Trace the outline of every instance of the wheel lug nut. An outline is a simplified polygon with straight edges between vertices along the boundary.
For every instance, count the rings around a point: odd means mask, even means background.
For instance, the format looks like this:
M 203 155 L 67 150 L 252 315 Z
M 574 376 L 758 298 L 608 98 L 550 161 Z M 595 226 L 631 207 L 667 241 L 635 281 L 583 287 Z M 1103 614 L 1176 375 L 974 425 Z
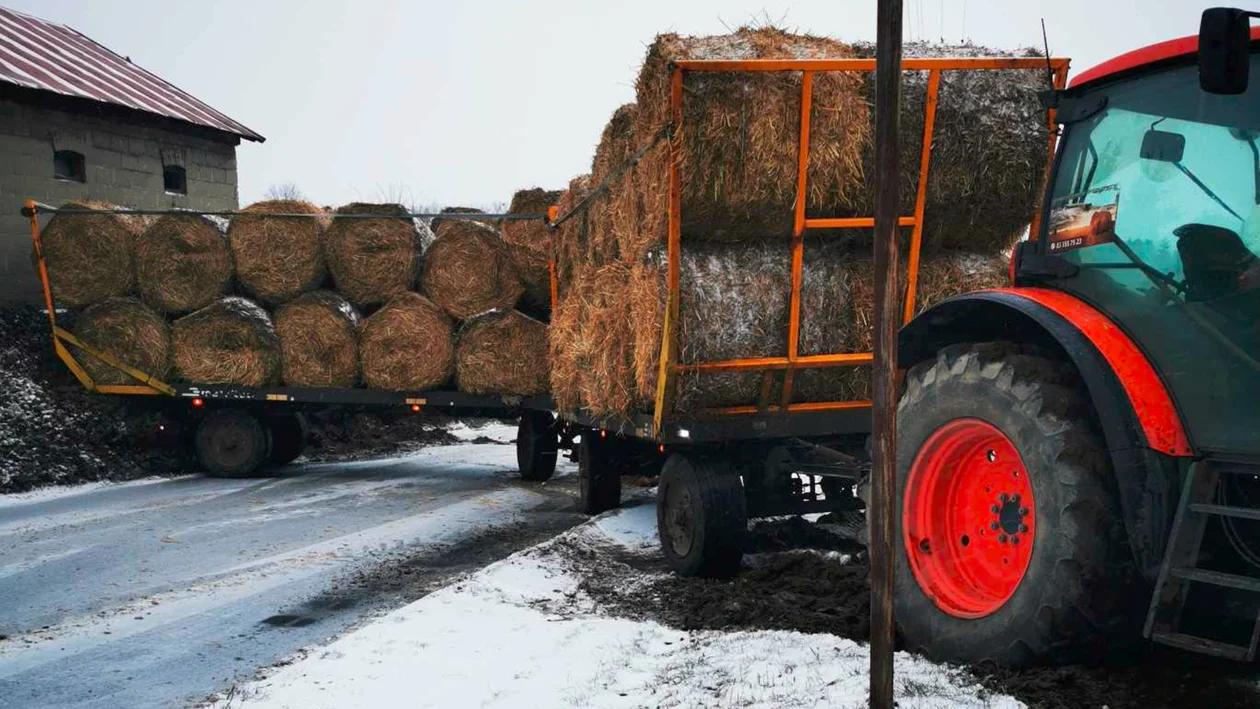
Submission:
M 1014 544 L 1019 544 L 1021 539 L 1017 536 L 1012 536 L 1010 541 Z
M 1000 527 L 999 523 L 996 521 L 994 521 L 990 523 L 990 529 L 994 531 L 997 531 Z
M 995 504 L 993 506 L 992 504 L 990 509 L 992 513 L 997 514 L 1001 511 L 999 505 Z
M 999 498 L 1000 502 L 1004 503 L 1008 502 L 1009 498 L 1009 496 L 1005 493 L 1000 493 Z
M 1000 534 L 998 538 L 999 542 L 1004 544 L 1007 543 L 1008 539 L 1007 535 L 1003 533 L 1004 534 Z
M 1021 517 L 1026 516 L 1029 514 L 1029 509 L 1026 507 L 1021 507 L 1019 510 L 1019 514 Z
M 1028 529 L 1027 525 L 1021 524 L 1019 528 L 1020 533 L 1027 533 Z
M 1011 501 L 1017 504 L 1020 502 L 1020 495 L 1018 494 L 1014 494 L 1011 499 Z

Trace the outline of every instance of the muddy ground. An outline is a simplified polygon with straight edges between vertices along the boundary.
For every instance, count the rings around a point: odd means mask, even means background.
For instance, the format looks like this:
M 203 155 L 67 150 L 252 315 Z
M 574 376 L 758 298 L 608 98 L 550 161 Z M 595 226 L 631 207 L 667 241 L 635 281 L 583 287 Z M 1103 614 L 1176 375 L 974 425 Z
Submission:
M 797 518 L 754 525 L 743 570 L 733 580 L 684 579 L 669 574 L 659 554 L 640 555 L 618 550 L 596 554 L 574 549 L 576 564 L 588 565 L 611 557 L 602 569 L 583 569 L 583 590 L 614 614 L 656 621 L 685 630 L 720 630 L 769 629 L 832 633 L 859 641 L 869 640 L 869 584 L 864 550 L 851 541 Z M 1169 650 L 1144 648 L 1097 667 L 1075 666 L 1010 670 L 994 667 L 974 667 L 969 670 L 978 683 L 995 693 L 1013 696 L 1034 709 L 1079 709 L 1087 707 L 1118 709 L 1191 709 L 1260 707 L 1260 669 L 1206 659 Z M 650 582 L 632 582 L 646 574 Z

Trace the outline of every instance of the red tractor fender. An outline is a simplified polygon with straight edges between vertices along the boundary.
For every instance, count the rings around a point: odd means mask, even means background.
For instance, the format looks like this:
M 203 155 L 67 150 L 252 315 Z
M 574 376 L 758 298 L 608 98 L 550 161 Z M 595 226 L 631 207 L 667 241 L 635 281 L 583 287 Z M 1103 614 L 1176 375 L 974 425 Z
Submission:
M 971 293 L 942 302 L 920 315 L 901 331 L 898 366 L 907 367 L 932 355 L 941 347 L 955 342 L 1012 339 L 1054 345 L 1071 360 L 1085 381 L 1103 423 L 1109 449 L 1126 448 L 1139 445 L 1172 457 L 1193 457 L 1193 448 L 1168 387 L 1140 348 L 1119 326 L 1098 310 L 1077 297 L 1064 292 L 1041 288 L 1013 287 Z M 1127 414 L 1143 440 L 1122 440 L 1112 418 Z M 1123 403 L 1127 412 L 1108 411 Z
M 1093 306 L 1069 294 L 1048 289 L 1017 287 L 973 292 L 942 301 L 919 315 L 899 332 L 898 366 L 905 369 L 934 358 L 941 349 L 958 343 L 1004 341 L 1026 343 L 1071 363 L 1081 377 L 1110 457 L 1131 547 L 1140 572 L 1150 580 L 1158 574 L 1176 506 L 1180 470 L 1195 452 L 1170 391 L 1144 353 L 1125 332 Z

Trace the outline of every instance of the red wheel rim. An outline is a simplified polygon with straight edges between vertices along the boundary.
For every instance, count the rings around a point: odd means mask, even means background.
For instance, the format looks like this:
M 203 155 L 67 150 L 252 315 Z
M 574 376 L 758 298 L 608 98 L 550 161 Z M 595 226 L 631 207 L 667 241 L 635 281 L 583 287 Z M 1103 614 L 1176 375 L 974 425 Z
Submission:
M 977 418 L 954 419 L 940 428 L 921 446 L 909 472 L 904 497 L 903 540 L 912 573 L 921 589 L 944 612 L 958 618 L 980 618 L 999 610 L 1015 593 L 1029 567 L 1035 539 L 1035 499 L 1028 473 L 1013 443 L 998 428 Z

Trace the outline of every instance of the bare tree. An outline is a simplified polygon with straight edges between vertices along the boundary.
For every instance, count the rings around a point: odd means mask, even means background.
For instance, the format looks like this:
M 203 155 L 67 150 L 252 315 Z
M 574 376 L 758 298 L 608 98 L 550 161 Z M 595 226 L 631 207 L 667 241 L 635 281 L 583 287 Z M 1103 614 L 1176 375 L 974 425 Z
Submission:
M 305 197 L 295 184 L 290 182 L 269 186 L 264 193 L 264 199 L 271 200 L 291 200 L 296 201 L 305 200 Z

